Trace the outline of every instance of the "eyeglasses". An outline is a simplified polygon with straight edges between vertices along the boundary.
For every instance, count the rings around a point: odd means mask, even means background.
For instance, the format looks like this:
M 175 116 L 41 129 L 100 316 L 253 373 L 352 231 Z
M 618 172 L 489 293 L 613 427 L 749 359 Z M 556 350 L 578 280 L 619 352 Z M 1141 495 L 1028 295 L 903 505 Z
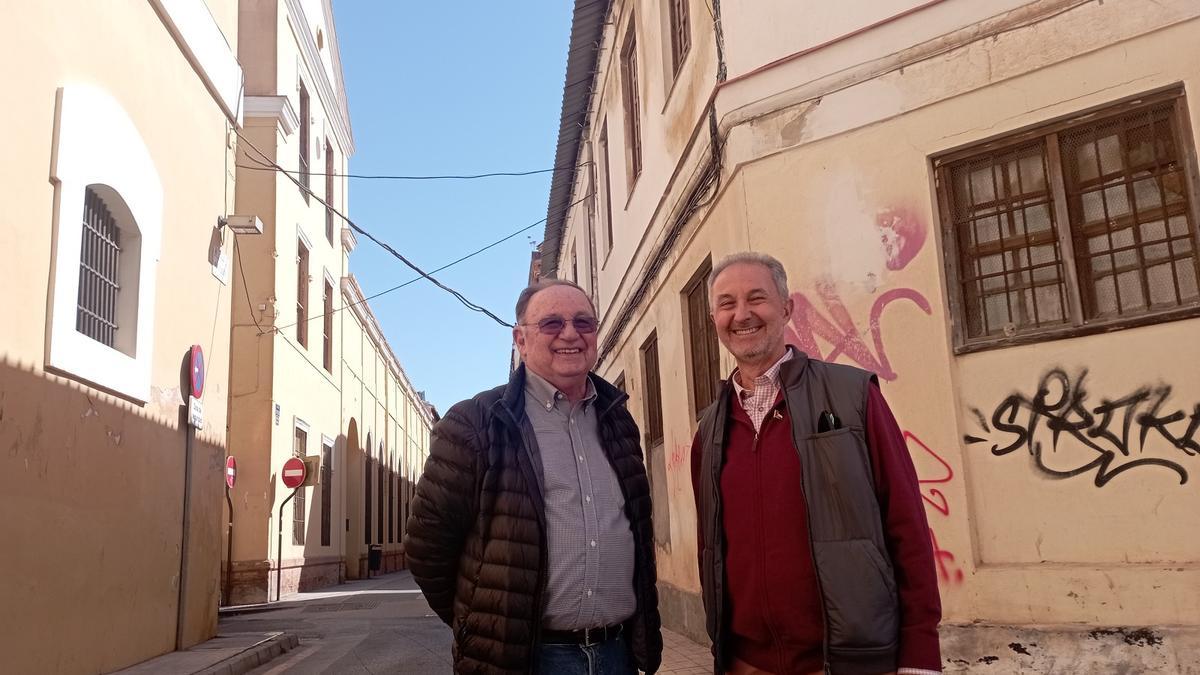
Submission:
M 536 326 L 541 334 L 556 336 L 564 330 L 568 321 L 560 317 L 547 317 L 534 324 L 528 323 L 519 325 L 526 326 Z M 577 317 L 569 320 L 577 333 L 582 334 L 591 334 L 596 332 L 598 328 L 598 321 L 593 317 Z

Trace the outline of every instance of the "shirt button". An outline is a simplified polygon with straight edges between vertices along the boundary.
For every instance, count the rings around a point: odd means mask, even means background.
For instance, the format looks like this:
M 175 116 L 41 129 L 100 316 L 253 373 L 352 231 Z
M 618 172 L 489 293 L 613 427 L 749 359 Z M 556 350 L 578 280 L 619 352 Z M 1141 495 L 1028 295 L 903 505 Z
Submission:
M 592 496 L 589 495 L 585 497 L 585 501 L 590 503 L 592 500 Z
M 597 546 L 597 542 L 594 540 L 593 539 L 590 543 L 590 546 L 594 548 Z
M 578 460 L 582 462 L 584 459 L 585 458 L 581 455 L 579 455 L 578 458 Z
M 589 598 L 590 597 L 594 594 L 593 593 L 592 589 L 587 589 L 586 594 Z

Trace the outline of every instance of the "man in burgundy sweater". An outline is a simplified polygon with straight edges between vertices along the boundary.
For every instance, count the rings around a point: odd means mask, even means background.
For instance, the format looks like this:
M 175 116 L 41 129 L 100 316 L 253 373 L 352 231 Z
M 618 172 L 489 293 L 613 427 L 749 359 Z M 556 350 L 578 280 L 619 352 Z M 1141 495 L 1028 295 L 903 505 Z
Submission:
M 714 672 L 741 675 L 805 675 L 820 673 L 927 675 L 941 672 L 938 627 L 941 610 L 929 533 L 915 473 L 903 436 L 871 373 L 812 359 L 785 343 L 785 328 L 793 310 L 783 266 L 771 256 L 742 252 L 719 262 L 708 279 L 712 316 L 720 339 L 738 364 L 715 403 L 704 412 L 692 449 L 692 480 L 697 505 L 701 579 L 709 632 L 713 642 Z

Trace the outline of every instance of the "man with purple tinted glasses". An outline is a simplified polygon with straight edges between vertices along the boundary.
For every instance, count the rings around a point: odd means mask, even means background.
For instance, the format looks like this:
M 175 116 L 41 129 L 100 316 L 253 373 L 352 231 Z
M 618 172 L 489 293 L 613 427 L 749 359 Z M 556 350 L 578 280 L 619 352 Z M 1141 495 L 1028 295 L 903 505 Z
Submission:
M 649 491 L 637 427 L 624 404 L 627 395 L 590 371 L 597 364 L 597 321 L 595 309 L 586 293 L 575 283 L 551 279 L 528 286 L 518 297 L 513 339 L 523 361 L 506 384 L 455 405 L 432 430 L 431 453 L 417 487 L 405 545 L 409 567 L 433 610 L 454 630 L 454 671 L 476 673 L 538 672 L 559 674 L 620 675 L 657 671 L 662 651 Z

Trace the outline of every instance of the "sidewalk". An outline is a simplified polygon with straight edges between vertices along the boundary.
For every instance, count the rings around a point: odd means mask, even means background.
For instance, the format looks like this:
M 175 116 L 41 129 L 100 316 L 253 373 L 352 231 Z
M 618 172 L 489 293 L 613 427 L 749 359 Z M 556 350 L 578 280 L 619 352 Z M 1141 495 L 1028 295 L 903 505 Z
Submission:
M 285 595 L 280 602 L 220 608 L 219 636 L 185 651 L 169 653 L 121 671 L 122 675 L 181 674 L 225 675 L 281 673 L 407 673 L 426 675 L 451 672 L 451 633 L 430 611 L 408 572 L 403 571 L 308 592 Z M 661 675 L 706 675 L 712 671 L 709 649 L 665 628 Z

